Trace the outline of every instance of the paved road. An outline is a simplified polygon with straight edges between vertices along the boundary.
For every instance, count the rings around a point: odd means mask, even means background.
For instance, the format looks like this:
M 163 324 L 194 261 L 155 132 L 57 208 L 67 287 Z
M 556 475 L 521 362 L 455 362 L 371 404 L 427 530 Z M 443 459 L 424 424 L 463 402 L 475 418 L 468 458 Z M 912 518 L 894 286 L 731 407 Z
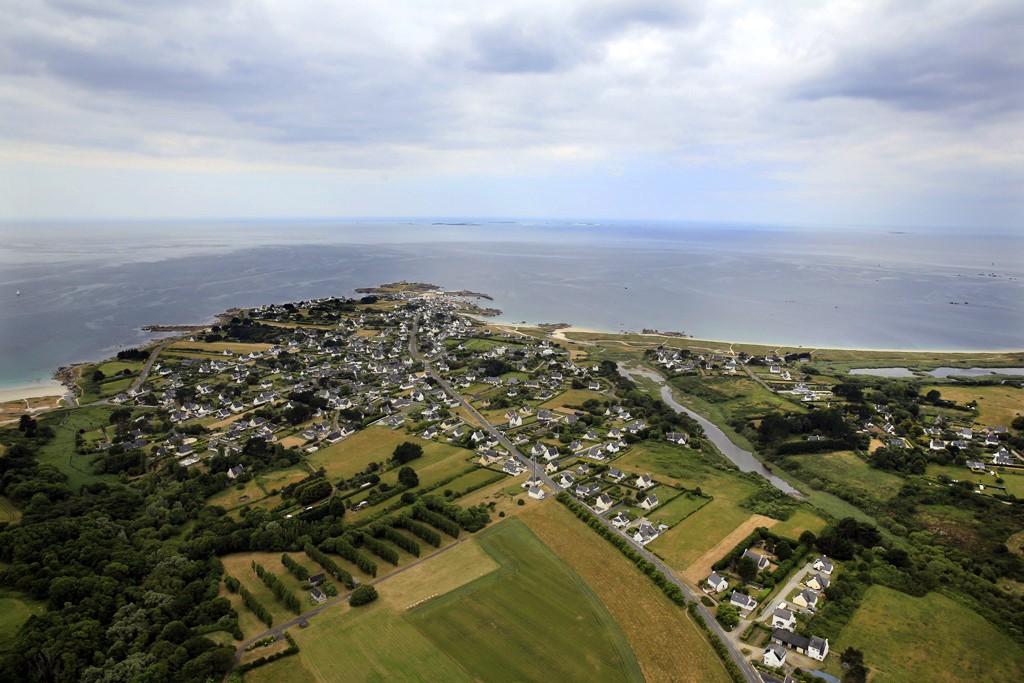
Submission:
M 694 602 L 698 613 L 712 631 L 721 639 L 728 649 L 731 657 L 750 683 L 761 683 L 761 678 L 737 647 L 727 636 L 726 632 L 716 620 L 711 612 L 699 601 L 699 597 L 690 590 L 661 559 L 649 552 L 641 545 L 636 543 L 628 536 L 620 534 L 638 552 L 647 560 L 656 566 L 668 579 L 682 590 L 687 599 Z M 416 347 L 416 338 L 418 323 L 416 318 L 411 328 L 409 347 L 410 354 L 414 360 L 423 363 L 426 372 L 451 396 L 460 402 L 474 418 L 478 419 L 488 432 L 493 436 L 518 460 L 525 466 L 529 467 L 533 463 L 520 453 L 516 447 L 498 430 L 492 425 L 442 377 L 434 371 L 429 362 L 420 355 Z M 555 493 L 564 490 L 540 469 L 537 476 Z M 615 533 L 620 533 L 609 521 L 599 515 L 595 515 L 607 528 Z
M 133 383 L 130 388 L 134 390 L 138 389 L 146 379 L 159 354 L 170 342 L 165 342 L 154 348 L 139 375 Z
M 776 593 L 776 597 L 770 601 L 769 605 L 763 609 L 757 621 L 769 621 L 772 614 L 781 602 L 787 602 L 787 596 L 798 586 L 800 581 L 809 573 L 813 571 L 812 562 L 808 562 L 801 568 L 794 573 L 784 587 Z M 797 606 L 790 605 L 789 609 L 793 611 L 802 611 Z

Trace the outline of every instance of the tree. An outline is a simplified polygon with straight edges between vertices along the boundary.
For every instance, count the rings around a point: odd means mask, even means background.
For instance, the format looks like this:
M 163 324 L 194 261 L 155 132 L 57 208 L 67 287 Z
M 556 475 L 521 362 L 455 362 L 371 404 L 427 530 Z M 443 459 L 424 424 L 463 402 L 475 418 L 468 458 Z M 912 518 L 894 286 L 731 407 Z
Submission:
M 840 656 L 841 665 L 845 672 L 842 679 L 843 683 L 863 683 L 866 681 L 868 670 L 863 663 L 863 655 L 862 651 L 849 647 Z
M 729 603 L 723 602 L 718 605 L 716 612 L 716 619 L 729 631 L 739 623 L 739 614 L 737 608 Z
M 393 453 L 393 457 L 399 464 L 404 464 L 420 457 L 423 455 L 423 447 L 413 442 L 406 441 L 396 447 Z
M 364 605 L 374 601 L 378 598 L 378 594 L 374 587 L 369 585 L 361 585 L 352 592 L 350 599 L 350 605 L 354 607 Z
M 1024 414 L 1016 417 L 1012 420 L 1011 425 L 1014 429 L 1024 431 Z
M 419 485 L 419 479 L 414 469 L 408 466 L 405 466 L 400 469 L 398 476 L 398 482 L 407 488 L 413 488 Z
M 793 554 L 793 550 L 790 544 L 787 540 L 783 539 L 776 544 L 775 549 L 775 554 L 781 562 L 790 558 Z
M 757 564 L 754 560 L 748 557 L 741 557 L 737 565 L 737 572 L 744 581 L 751 581 L 756 577 L 758 569 Z

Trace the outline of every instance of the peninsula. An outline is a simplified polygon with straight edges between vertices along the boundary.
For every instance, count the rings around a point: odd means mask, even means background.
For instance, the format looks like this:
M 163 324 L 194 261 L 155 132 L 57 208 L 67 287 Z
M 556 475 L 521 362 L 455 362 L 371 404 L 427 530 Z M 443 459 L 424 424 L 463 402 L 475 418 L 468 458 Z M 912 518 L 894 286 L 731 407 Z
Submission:
M 952 662 L 970 680 L 1011 680 L 1024 653 L 1024 387 L 1024 353 L 885 352 L 792 348 L 696 340 L 679 333 L 613 334 L 552 325 L 506 325 L 478 318 L 488 312 L 469 301 L 490 296 L 423 283 L 400 282 L 356 290 L 363 298 L 326 297 L 229 311 L 210 326 L 163 326 L 179 334 L 61 374 L 76 394 L 64 407 L 7 402 L 0 437 L 0 583 L 5 616 L 0 666 L 10 680 L 31 680 L 36 666 L 61 652 L 60 680 L 98 680 L 106 671 L 169 680 L 304 681 L 371 679 L 780 681 L 795 674 L 801 680 L 946 680 Z

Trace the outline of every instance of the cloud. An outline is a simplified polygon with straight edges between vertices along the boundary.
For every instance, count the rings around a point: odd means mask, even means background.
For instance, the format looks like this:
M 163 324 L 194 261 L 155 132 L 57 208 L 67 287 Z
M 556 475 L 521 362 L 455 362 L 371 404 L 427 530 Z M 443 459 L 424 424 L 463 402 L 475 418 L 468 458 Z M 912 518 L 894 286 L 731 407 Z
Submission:
M 963 17 L 960 11 L 935 17 L 925 14 L 916 18 L 926 26 L 915 25 L 913 15 L 904 15 L 904 28 L 896 40 L 883 33 L 881 41 L 855 44 L 839 51 L 828 70 L 801 86 L 799 96 L 811 99 L 838 97 L 871 100 L 902 109 L 932 112 L 964 111 L 986 116 L 1020 110 L 1024 102 L 1024 52 L 1019 48 L 1024 42 L 1024 4 L 1007 4 L 987 7 Z
M 773 195 L 783 207 L 843 205 L 899 203 L 902 192 L 920 207 L 957 184 L 953 197 L 974 191 L 969 178 L 984 178 L 985 192 L 1001 195 L 1012 212 L 1011 188 L 1024 159 L 1018 140 L 1024 111 L 1020 50 L 1024 12 L 1014 0 L 995 0 L 968 8 L 960 0 L 842 3 L 685 2 L 646 0 L 532 0 L 482 4 L 465 0 L 395 0 L 373 3 L 327 3 L 308 0 L 124 0 L 16 0 L 0 4 L 0 151 L 13 164 L 72 159 L 87 173 L 92 163 L 116 167 L 235 169 L 250 167 L 262 173 L 335 173 L 345 181 L 366 172 L 441 182 L 491 182 L 496 197 L 510 178 L 534 178 L 585 211 L 591 196 L 644 161 L 687 191 L 701 173 L 715 178 L 718 187 L 734 172 L 738 188 L 760 186 L 759 206 Z M 639 202 L 622 210 L 658 211 Z

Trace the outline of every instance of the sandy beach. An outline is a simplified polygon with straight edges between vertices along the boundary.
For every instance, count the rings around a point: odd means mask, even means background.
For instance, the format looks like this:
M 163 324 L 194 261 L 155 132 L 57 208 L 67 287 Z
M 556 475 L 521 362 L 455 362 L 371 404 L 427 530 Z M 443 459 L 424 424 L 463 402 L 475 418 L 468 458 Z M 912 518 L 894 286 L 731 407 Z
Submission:
M 60 382 L 52 381 L 29 384 L 22 386 L 0 388 L 0 403 L 30 398 L 54 396 L 64 396 L 68 390 Z

